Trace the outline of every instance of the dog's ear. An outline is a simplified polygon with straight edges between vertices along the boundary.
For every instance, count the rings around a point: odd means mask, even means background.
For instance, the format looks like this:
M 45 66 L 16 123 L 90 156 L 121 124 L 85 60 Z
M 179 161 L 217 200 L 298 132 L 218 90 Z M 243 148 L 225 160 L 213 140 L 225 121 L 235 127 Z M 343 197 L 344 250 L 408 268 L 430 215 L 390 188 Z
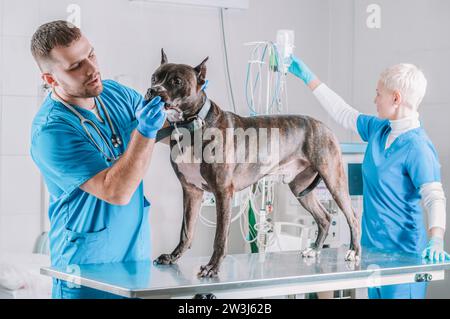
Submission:
M 193 69 L 197 72 L 197 77 L 199 85 L 203 85 L 205 83 L 207 67 L 206 69 L 206 62 L 208 61 L 209 57 L 206 57 L 198 66 Z
M 166 54 L 165 53 L 163 47 L 161 50 L 161 65 L 163 65 L 167 63 L 168 63 L 168 59 Z

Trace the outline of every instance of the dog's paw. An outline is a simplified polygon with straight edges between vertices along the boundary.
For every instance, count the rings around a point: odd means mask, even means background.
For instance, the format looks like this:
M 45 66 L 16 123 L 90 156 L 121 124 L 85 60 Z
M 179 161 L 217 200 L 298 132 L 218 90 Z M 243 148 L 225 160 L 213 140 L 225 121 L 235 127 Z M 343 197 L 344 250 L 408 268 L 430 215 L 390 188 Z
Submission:
M 355 250 L 348 250 L 345 257 L 345 261 L 354 261 L 358 262 L 360 261 L 360 257 L 359 254 L 357 254 Z
M 218 276 L 219 268 L 217 265 L 211 265 L 209 264 L 205 266 L 201 266 L 198 275 L 201 278 L 211 278 L 216 277 Z
M 159 265 L 169 265 L 174 263 L 174 261 L 172 257 L 172 255 L 168 254 L 162 254 L 162 255 L 158 257 L 158 258 L 154 260 L 154 264 Z
M 320 251 L 316 250 L 318 249 L 310 248 L 304 249 L 306 250 L 301 251 L 301 256 L 304 258 L 314 258 L 320 255 Z

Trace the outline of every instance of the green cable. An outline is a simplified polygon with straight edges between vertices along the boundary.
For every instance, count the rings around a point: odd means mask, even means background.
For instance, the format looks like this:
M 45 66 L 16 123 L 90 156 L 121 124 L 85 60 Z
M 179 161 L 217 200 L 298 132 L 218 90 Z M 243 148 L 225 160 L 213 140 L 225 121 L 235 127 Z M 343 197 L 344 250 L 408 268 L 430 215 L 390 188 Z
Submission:
M 253 242 L 250 243 L 252 253 L 257 253 L 259 252 L 256 240 L 257 236 L 257 232 L 255 228 L 256 221 L 255 216 L 255 212 L 254 214 L 253 208 L 250 201 L 249 202 L 248 218 L 249 222 L 249 240 Z
M 274 51 L 272 46 L 271 49 L 269 51 L 269 62 L 270 70 L 273 72 L 277 72 L 278 70 L 278 60 L 277 55 Z

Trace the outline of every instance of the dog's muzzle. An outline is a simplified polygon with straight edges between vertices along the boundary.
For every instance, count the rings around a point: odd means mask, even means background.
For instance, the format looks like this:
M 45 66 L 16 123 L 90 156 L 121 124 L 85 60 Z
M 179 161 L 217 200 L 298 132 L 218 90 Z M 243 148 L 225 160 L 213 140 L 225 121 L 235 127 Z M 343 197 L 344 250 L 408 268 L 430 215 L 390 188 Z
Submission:
M 159 87 L 153 87 L 148 89 L 146 94 L 145 96 L 145 100 L 148 101 L 160 95 L 161 99 L 166 100 L 167 94 L 166 95 L 166 90 Z
M 183 112 L 180 110 L 174 107 L 167 107 L 167 102 L 166 104 L 166 108 L 165 113 L 166 111 L 168 121 L 173 123 L 174 122 L 179 122 L 184 121 L 184 119 Z
M 149 101 L 158 96 L 162 97 L 161 98 L 165 103 L 165 111 L 167 115 L 167 118 L 169 122 L 177 122 L 184 121 L 183 111 L 181 111 L 175 104 L 174 106 L 172 102 L 168 101 L 166 91 L 163 87 L 159 86 L 154 86 L 156 87 L 149 88 L 146 94 L 145 99 L 147 101 Z

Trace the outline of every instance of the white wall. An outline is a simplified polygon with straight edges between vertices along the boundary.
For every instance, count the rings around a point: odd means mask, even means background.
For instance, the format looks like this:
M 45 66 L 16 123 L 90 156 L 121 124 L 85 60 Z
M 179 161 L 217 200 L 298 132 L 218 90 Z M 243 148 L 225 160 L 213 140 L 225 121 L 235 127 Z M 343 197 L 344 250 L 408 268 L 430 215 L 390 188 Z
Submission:
M 33 26 L 37 25 L 37 15 L 38 1 L 2 1 L 0 3 L 0 104 L 0 201 L 0 251 L 9 252 L 23 252 L 32 250 L 36 239 L 40 232 L 41 209 L 40 186 L 40 176 L 29 155 L 29 130 L 32 119 L 38 108 L 38 74 L 33 62 L 29 53 L 29 41 Z

